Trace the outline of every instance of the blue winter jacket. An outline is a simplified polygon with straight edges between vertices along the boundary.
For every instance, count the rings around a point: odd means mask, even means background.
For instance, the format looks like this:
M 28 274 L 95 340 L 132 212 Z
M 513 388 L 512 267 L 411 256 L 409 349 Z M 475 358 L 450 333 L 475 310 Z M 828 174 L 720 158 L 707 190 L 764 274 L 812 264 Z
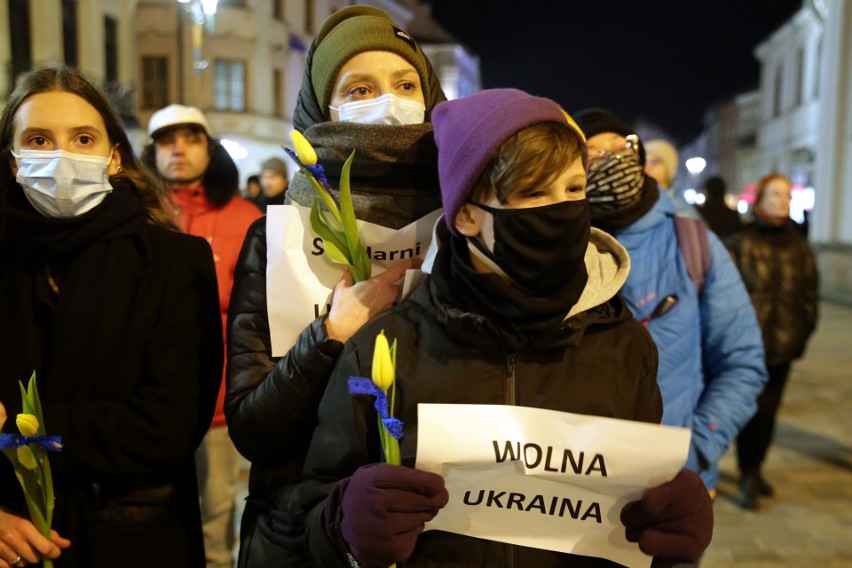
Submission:
M 629 277 L 621 292 L 637 319 L 644 322 L 666 296 L 677 295 L 677 301 L 668 312 L 647 322 L 647 327 L 656 343 L 659 353 L 658 381 L 664 405 L 663 424 L 692 428 L 692 441 L 687 466 L 701 475 L 708 489 L 714 489 L 718 478 L 717 462 L 756 410 L 756 399 L 767 379 L 761 334 L 749 296 L 729 254 L 715 234 L 708 232 L 712 263 L 699 296 L 680 252 L 674 223 L 675 205 L 662 190 L 659 199 L 651 210 L 635 223 L 614 233 L 628 251 L 632 265 Z

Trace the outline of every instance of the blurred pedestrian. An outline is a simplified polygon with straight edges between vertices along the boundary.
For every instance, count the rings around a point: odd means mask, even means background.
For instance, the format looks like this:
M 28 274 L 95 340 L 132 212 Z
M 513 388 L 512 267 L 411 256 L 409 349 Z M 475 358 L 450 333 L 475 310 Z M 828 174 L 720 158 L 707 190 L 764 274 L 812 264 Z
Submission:
M 435 228 L 441 243 L 427 280 L 395 309 L 385 311 L 354 334 L 335 370 L 319 409 L 319 421 L 305 464 L 306 481 L 301 491 L 306 507 L 307 547 L 315 566 L 331 566 L 348 557 L 352 566 L 384 566 L 404 562 L 406 566 L 480 567 L 497 565 L 583 567 L 614 566 L 606 560 L 437 531 L 423 532 L 424 523 L 439 515 L 449 499 L 441 476 L 402 465 L 384 464 L 376 439 L 374 401 L 349 394 L 349 376 L 370 377 L 376 335 L 383 331 L 397 342 L 393 413 L 404 425 L 399 454 L 409 456 L 416 454 L 419 403 L 520 405 L 646 422 L 658 422 L 663 410 L 656 381 L 656 350 L 651 339 L 617 295 L 630 264 L 625 250 L 604 232 L 590 228 L 588 202 L 585 195 L 585 147 L 582 133 L 557 103 L 513 89 L 494 89 L 438 105 L 433 114 L 445 215 Z M 672 481 L 653 489 L 623 511 L 642 511 L 635 524 L 622 512 L 628 537 L 648 554 L 667 561 L 695 560 L 709 543 L 712 524 L 711 502 L 696 474 L 685 469 Z M 689 542 L 686 547 L 648 545 L 657 535 L 668 542 Z M 519 523 L 516 534 L 529 534 L 529 528 Z M 644 500 L 661 499 L 654 508 Z
M 677 151 L 672 144 L 665 140 L 661 139 L 653 139 L 644 144 L 646 154 L 645 173 L 656 181 L 660 187 L 666 190 L 670 190 L 677 173 L 678 167 L 678 155 Z
M 245 190 L 243 194 L 245 198 L 255 204 L 260 209 L 263 211 L 264 209 L 261 205 L 260 198 L 261 200 L 261 191 L 260 174 L 253 174 L 247 178 Z
M 686 202 L 680 188 L 674 188 L 673 184 L 677 174 L 679 163 L 678 153 L 674 146 L 666 140 L 660 139 L 655 139 L 643 144 L 646 153 L 645 174 L 657 181 L 660 188 L 665 190 L 674 203 L 679 215 L 695 218 L 701 218 L 694 206 Z
M 147 161 L 152 162 L 178 208 L 178 224 L 183 231 L 204 238 L 213 249 L 218 284 L 221 327 L 225 329 L 235 266 L 249 225 L 263 214 L 258 208 L 239 195 L 239 174 L 235 163 L 221 143 L 213 137 L 207 119 L 198 108 L 179 105 L 170 105 L 152 114 L 147 129 L 152 142 L 142 151 Z M 232 568 L 235 542 L 234 528 L 236 508 L 235 500 L 240 470 L 240 457 L 229 437 L 224 413 L 225 377 L 223 372 L 214 418 L 197 454 L 196 459 L 207 564 L 208 568 Z
M 280 205 L 284 204 L 287 190 L 289 183 L 289 174 L 287 165 L 281 158 L 275 157 L 271 157 L 262 163 L 260 178 L 261 193 L 259 201 L 261 209 L 266 212 L 269 205 Z
M 723 179 L 717 175 L 706 180 L 704 186 L 705 202 L 697 208 L 702 217 L 715 234 L 723 239 L 736 232 L 742 225 L 740 217 L 737 211 L 730 209 L 725 201 L 726 193 L 726 185 Z
M 397 279 L 419 264 L 411 258 L 392 267 L 388 271 L 353 285 L 348 272 L 333 290 L 330 310 L 310 324 L 283 357 L 273 357 L 267 310 L 267 217 L 252 224 L 238 265 L 230 313 L 227 412 L 230 432 L 241 453 L 252 462 L 247 503 L 242 521 L 239 566 L 307 566 L 301 506 L 296 489 L 301 476 L 305 453 L 315 425 L 318 404 L 344 343 L 370 318 L 392 305 L 398 294 Z M 363 6 L 349 6 L 335 12 L 324 23 L 308 49 L 304 76 L 294 115 L 294 125 L 314 146 L 333 188 L 339 188 L 341 166 L 355 149 L 351 185 L 356 218 L 397 230 L 441 208 L 437 176 L 437 152 L 429 118 L 434 105 L 445 99 L 431 65 L 418 44 L 380 9 Z M 287 201 L 310 208 L 315 192 L 307 176 L 297 171 L 287 192 Z
M 9 461 L 0 459 L 0 565 L 24 566 L 60 556 L 57 568 L 204 567 L 204 554 L 193 455 L 209 425 L 222 372 L 222 340 L 213 257 L 205 240 L 176 231 L 162 205 L 162 186 L 135 157 L 127 134 L 104 94 L 77 70 L 60 67 L 37 69 L 21 77 L 0 118 L 0 192 L 5 223 L 0 245 L 0 398 L 11 416 L 22 411 L 19 384 L 36 372 L 47 433 L 63 437 L 63 451 L 50 454 L 56 500 L 51 540 L 43 538 L 29 521 L 24 498 Z
M 738 272 L 722 243 L 699 220 L 678 218 L 675 207 L 666 193 L 659 191 L 657 183 L 643 172 L 644 149 L 630 124 L 605 109 L 586 109 L 573 115 L 586 134 L 590 163 L 587 188 L 593 225 L 610 232 L 630 252 L 631 270 L 621 294 L 637 319 L 645 323 L 658 348 L 660 359 L 658 378 L 664 405 L 663 424 L 691 428 L 692 436 L 687 467 L 700 474 L 709 492 L 715 494 L 719 460 L 756 409 L 756 398 L 766 380 L 760 331 L 747 293 Z M 679 225 L 686 225 L 694 236 L 688 240 L 679 235 Z M 696 275 L 692 267 L 696 265 L 701 270 Z
M 763 477 L 761 468 L 773 438 L 776 417 L 793 361 L 801 357 L 817 322 L 818 308 L 818 278 L 815 258 L 807 241 L 790 218 L 791 181 L 775 172 L 763 178 L 757 184 L 754 220 L 731 238 L 730 249 L 748 290 L 762 330 L 769 380 L 757 400 L 759 409 L 737 438 L 737 454 L 740 477 L 737 501 L 745 509 L 757 509 L 759 497 L 774 495 L 774 489 Z

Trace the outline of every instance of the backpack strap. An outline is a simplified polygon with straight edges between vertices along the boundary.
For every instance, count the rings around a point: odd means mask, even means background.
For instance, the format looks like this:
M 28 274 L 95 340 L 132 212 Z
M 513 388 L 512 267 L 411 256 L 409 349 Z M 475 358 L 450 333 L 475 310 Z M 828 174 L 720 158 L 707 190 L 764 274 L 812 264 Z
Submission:
M 688 274 L 695 284 L 697 293 L 701 293 L 706 275 L 709 271 L 712 260 L 707 233 L 708 228 L 704 220 L 675 215 L 674 220 L 680 251 L 686 263 Z

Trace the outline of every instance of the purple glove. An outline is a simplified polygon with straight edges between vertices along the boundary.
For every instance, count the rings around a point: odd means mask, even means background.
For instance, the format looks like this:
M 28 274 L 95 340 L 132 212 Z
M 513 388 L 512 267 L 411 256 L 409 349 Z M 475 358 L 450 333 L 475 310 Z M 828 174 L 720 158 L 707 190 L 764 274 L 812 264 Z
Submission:
M 712 503 L 708 492 L 699 476 L 685 467 L 671 481 L 650 489 L 640 500 L 629 503 L 622 509 L 620 517 L 626 529 L 626 540 L 638 543 L 642 551 L 656 558 L 684 562 L 697 562 L 711 541 L 713 528 L 713 516 Z
M 340 530 L 345 541 L 356 560 L 363 565 L 384 567 L 406 560 L 413 552 L 418 536 L 423 532 L 424 524 L 434 518 L 438 511 L 447 504 L 449 497 L 442 477 L 436 474 L 396 465 L 382 464 L 371 464 L 360 468 L 350 477 L 337 483 L 327 499 L 325 506 L 326 532 L 335 541 L 334 521 L 339 506 L 341 515 Z

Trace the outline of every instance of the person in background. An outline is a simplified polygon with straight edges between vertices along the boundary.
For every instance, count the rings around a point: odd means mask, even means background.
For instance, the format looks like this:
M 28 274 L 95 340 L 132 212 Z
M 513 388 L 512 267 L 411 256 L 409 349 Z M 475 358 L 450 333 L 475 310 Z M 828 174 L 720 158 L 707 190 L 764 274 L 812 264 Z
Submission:
M 284 203 L 289 182 L 287 165 L 283 160 L 277 157 L 271 157 L 264 162 L 261 167 L 260 182 L 261 187 L 260 206 L 264 212 L 269 205 L 280 205 Z
M 411 258 L 370 279 L 354 285 L 348 272 L 334 289 L 329 312 L 310 323 L 284 357 L 273 357 L 267 310 L 267 218 L 253 223 L 237 266 L 229 322 L 227 416 L 231 435 L 240 452 L 252 462 L 247 503 L 242 520 L 239 566 L 309 566 L 305 552 L 302 512 L 296 486 L 301 480 L 305 452 L 315 425 L 318 404 L 343 345 L 362 324 L 392 304 L 399 294 L 395 282 L 418 263 Z M 334 189 L 339 187 L 341 166 L 355 148 L 352 170 L 352 193 L 356 217 L 385 227 L 402 228 L 441 207 L 437 176 L 437 153 L 429 117 L 434 106 L 445 98 L 430 64 L 418 44 L 380 9 L 349 5 L 328 17 L 308 49 L 304 76 L 294 115 L 294 125 L 313 145 Z M 287 200 L 310 208 L 314 191 L 307 177 L 297 171 L 287 192 Z
M 148 124 L 148 132 L 152 142 L 142 151 L 148 163 L 153 163 L 178 209 L 177 223 L 184 232 L 204 238 L 212 247 L 216 267 L 222 330 L 226 329 L 227 314 L 236 263 L 248 226 L 263 214 L 257 207 L 239 195 L 239 173 L 232 159 L 223 146 L 213 137 L 207 119 L 198 108 L 179 105 L 170 105 L 152 114 Z M 223 372 L 214 418 L 196 456 L 207 564 L 208 568 L 229 568 L 233 565 L 235 502 L 241 459 L 229 436 L 224 413 L 225 377 Z
M 746 509 L 757 510 L 759 497 L 773 496 L 774 490 L 763 477 L 761 469 L 773 437 L 776 417 L 793 361 L 801 357 L 816 326 L 818 313 L 818 278 L 815 257 L 807 241 L 790 218 L 791 181 L 777 172 L 763 177 L 756 186 L 755 219 L 731 237 L 729 248 L 748 290 L 762 330 L 769 380 L 758 398 L 758 411 L 737 437 L 737 456 L 740 473 L 738 503 Z
M 739 214 L 728 207 L 725 200 L 726 192 L 726 184 L 720 176 L 713 176 L 706 180 L 704 187 L 706 200 L 698 209 L 699 213 L 714 233 L 724 240 L 725 238 L 739 230 L 742 225 Z
M 666 190 L 671 190 L 673 182 L 678 170 L 678 154 L 674 146 L 665 140 L 661 139 L 655 139 L 644 143 L 645 153 L 646 153 L 645 174 L 657 181 L 660 187 Z
M 348 387 L 349 376 L 370 377 L 376 335 L 382 331 L 397 342 L 393 415 L 404 423 L 399 455 L 416 456 L 419 403 L 516 405 L 658 423 L 663 410 L 656 381 L 656 350 L 650 337 L 616 294 L 630 269 L 626 251 L 607 234 L 590 228 L 588 204 L 585 195 L 585 139 L 571 118 L 555 102 L 512 89 L 494 89 L 438 105 L 433 113 L 444 215 L 436 227 L 440 243 L 430 274 L 412 296 L 367 323 L 347 342 L 319 408 L 319 422 L 308 452 L 302 496 L 306 506 L 307 546 L 315 566 L 385 566 L 402 562 L 412 566 L 451 565 L 459 568 L 504 565 L 499 559 L 512 558 L 516 566 L 613 566 L 609 561 L 508 544 L 439 531 L 423 532 L 423 525 L 438 514 L 449 498 L 441 476 L 402 465 L 384 464 L 375 436 L 376 414 L 371 397 L 352 397 Z M 664 514 L 647 512 L 636 526 L 624 516 L 628 532 L 646 553 L 672 560 L 695 559 L 709 543 L 712 523 L 711 501 L 697 475 L 684 469 L 675 479 L 648 493 L 666 492 Z M 657 532 L 691 541 L 690 546 L 654 550 L 644 537 Z
M 256 205 L 259 209 L 263 210 L 261 198 L 261 191 L 260 174 L 256 174 L 248 177 L 246 182 L 246 186 L 244 194 L 245 198 Z
M 691 276 L 676 231 L 676 209 L 668 195 L 658 189 L 658 184 L 643 172 L 644 150 L 630 125 L 608 110 L 593 108 L 577 112 L 574 116 L 586 135 L 590 164 L 587 189 L 593 225 L 609 232 L 627 249 L 631 260 L 631 272 L 621 292 L 634 316 L 646 325 L 658 348 L 660 359 L 658 379 L 663 401 L 663 424 L 686 427 L 693 431 L 687 467 L 700 474 L 708 490 L 714 494 L 718 476 L 717 463 L 756 409 L 756 399 L 766 381 L 760 330 L 745 287 L 726 249 L 715 235 L 700 227 L 706 234 L 709 255 L 700 291 Z
M 161 203 L 168 199 L 160 185 L 134 155 L 127 134 L 104 94 L 76 69 L 48 66 L 21 76 L 0 117 L 0 208 L 5 222 L 0 242 L 0 397 L 10 417 L 22 412 L 19 383 L 36 373 L 47 434 L 62 436 L 63 451 L 50 454 L 56 500 L 51 540 L 41 536 L 29 520 L 23 495 L 9 461 L 0 458 L 0 566 L 36 565 L 44 558 L 58 558 L 57 568 L 167 567 L 202 568 L 205 562 L 193 455 L 209 426 L 222 373 L 222 339 L 213 256 L 206 240 L 176 231 Z

